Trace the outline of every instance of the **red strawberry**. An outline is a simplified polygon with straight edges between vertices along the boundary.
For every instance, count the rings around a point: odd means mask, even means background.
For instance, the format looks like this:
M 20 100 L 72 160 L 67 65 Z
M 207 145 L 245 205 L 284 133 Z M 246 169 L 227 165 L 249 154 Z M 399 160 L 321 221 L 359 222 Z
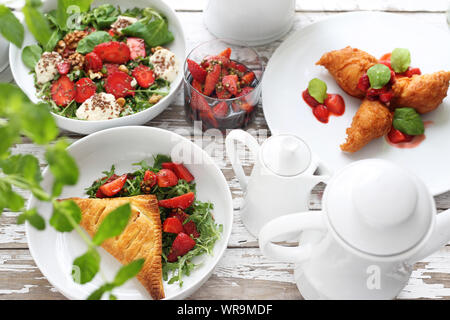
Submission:
M 178 257 L 184 255 L 190 251 L 195 246 L 196 242 L 190 236 L 183 232 L 180 232 L 174 240 L 169 254 L 167 258 L 169 262 L 173 262 L 177 261 Z
M 416 74 L 419 75 L 421 75 L 421 70 L 418 68 L 409 68 L 405 73 L 405 74 L 407 77 L 411 77 Z
M 126 43 L 114 41 L 109 42 L 102 43 L 94 47 L 93 52 L 97 54 L 101 59 L 103 61 L 121 64 L 126 62 L 130 60 L 131 53 L 129 48 Z
M 65 75 L 61 75 L 59 79 L 54 82 L 51 87 L 51 94 L 52 98 L 58 106 L 66 107 L 75 97 L 75 86 L 73 82 Z
M 173 171 L 174 171 L 174 163 L 172 162 L 164 162 L 166 163 L 162 163 L 161 165 L 163 169 L 169 169 Z
M 302 96 L 306 103 L 312 108 L 316 107 L 317 106 L 320 104 L 315 98 L 310 95 L 307 89 L 303 91 Z
M 130 56 L 133 60 L 139 57 L 144 57 L 146 56 L 145 43 L 144 39 L 135 37 L 128 37 L 127 40 L 127 46 L 129 47 L 130 51 Z
M 157 176 L 153 171 L 147 170 L 146 170 L 144 174 L 144 176 L 143 181 L 147 183 L 150 187 L 153 187 L 157 182 Z
M 116 99 L 121 97 L 130 96 L 128 95 L 134 96 L 134 92 L 130 90 L 135 89 L 131 85 L 133 78 L 126 73 L 118 71 L 111 74 L 106 78 L 105 85 L 105 91 L 114 95 Z
M 192 236 L 194 238 L 198 238 L 200 235 L 198 231 L 197 230 L 195 222 L 191 220 L 186 222 L 186 221 L 190 216 L 180 209 L 176 209 L 176 212 L 169 214 L 169 217 L 175 217 L 183 224 L 183 228 L 185 233 Z
M 243 64 L 236 63 L 235 61 L 230 61 L 229 66 L 230 67 L 244 73 L 245 71 L 246 73 L 247 69 Z
M 325 105 L 329 111 L 336 115 L 342 115 L 345 111 L 345 103 L 343 99 L 340 95 L 336 94 L 328 94 L 328 95 L 324 102 Z
M 157 174 L 157 182 L 159 187 L 170 187 L 174 186 L 178 184 L 178 179 L 176 175 L 172 170 L 166 169 L 161 169 Z
M 102 66 L 104 66 L 106 70 L 106 75 L 109 75 L 115 72 L 120 71 L 119 69 L 119 65 L 118 64 L 106 63 Z
M 192 87 L 196 89 L 197 91 L 201 93 L 202 91 L 203 93 L 203 88 L 202 84 L 198 81 L 194 79 L 193 78 L 192 84 L 191 82 Z
M 230 62 L 229 58 L 228 58 L 224 56 L 218 56 L 220 55 L 217 56 L 208 56 L 202 61 L 201 66 L 206 69 L 207 68 L 212 65 L 217 64 L 218 64 L 228 69 Z
M 201 111 L 199 114 L 200 118 L 204 121 L 208 123 L 215 128 L 218 128 L 219 126 L 219 125 L 211 109 L 210 109 L 206 111 Z
M 228 99 L 232 97 L 232 94 L 227 90 L 223 88 L 219 89 L 221 90 L 217 89 L 216 90 L 217 98 L 222 99 Z
M 132 74 L 133 76 L 141 87 L 146 88 L 150 87 L 154 82 L 155 80 L 154 74 L 150 67 L 140 64 L 133 70 Z
M 370 83 L 368 75 L 366 73 L 362 76 L 361 76 L 358 82 L 358 86 L 357 84 L 358 89 L 364 92 L 365 94 L 370 87 Z
M 228 75 L 224 77 L 223 76 L 222 82 L 223 86 L 232 94 L 236 96 L 238 92 L 237 85 L 238 78 L 237 75 Z
M 231 48 L 227 48 L 218 55 L 221 56 L 228 58 L 229 59 L 230 59 L 231 53 L 232 52 Z
M 183 226 L 181 222 L 178 218 L 174 217 L 170 217 L 166 219 L 163 224 L 163 231 L 167 233 L 173 233 L 177 234 L 184 231 Z
M 190 105 L 193 110 L 200 112 L 205 112 L 210 111 L 210 107 L 203 95 L 194 90 L 191 90 L 191 96 Z
M 114 29 L 110 29 L 107 31 L 110 36 L 113 37 L 115 36 L 115 32 Z
M 218 83 L 220 75 L 221 69 L 220 65 L 216 64 L 212 67 L 212 69 L 207 75 L 205 81 L 204 90 L 203 94 L 207 95 L 205 96 L 210 96 L 214 90 L 217 83 Z
M 249 72 L 242 76 L 241 81 L 242 81 L 246 84 L 249 85 L 254 81 L 255 77 L 255 76 L 254 72 Z
M 88 99 L 96 93 L 97 87 L 93 81 L 89 78 L 85 77 L 86 78 L 82 78 L 75 83 L 75 87 L 76 91 L 75 96 L 75 101 L 79 103 L 83 103 L 84 101 Z
M 195 199 L 195 196 L 193 192 L 190 192 L 179 196 L 168 199 L 163 200 L 159 200 L 159 206 L 166 208 L 179 208 L 183 210 L 186 209 L 191 206 Z M 162 169 L 160 172 L 163 170 L 169 170 L 167 169 Z
M 127 174 L 125 174 L 110 182 L 106 183 L 99 188 L 102 194 L 108 197 L 111 197 L 119 193 L 125 184 L 127 179 Z
M 247 113 L 249 113 L 253 111 L 254 107 L 248 103 L 243 103 L 240 105 L 240 109 L 246 112 Z
M 187 63 L 189 71 L 191 74 L 194 80 L 195 80 L 202 84 L 204 83 L 207 75 L 207 71 L 194 61 L 189 59 L 187 59 Z
M 387 104 L 389 104 L 392 99 L 394 95 L 392 90 L 390 90 L 384 93 L 381 93 L 379 96 L 379 100 L 384 103 Z
M 329 116 L 329 112 L 327 108 L 324 105 L 320 104 L 314 108 L 313 109 L 313 113 L 318 120 L 323 123 L 327 123 L 328 121 Z
M 408 135 L 392 127 L 389 133 L 388 134 L 388 139 L 393 143 L 410 142 L 414 137 L 415 136 Z
M 85 69 L 86 71 L 90 70 L 94 72 L 97 72 L 101 70 L 103 66 L 101 58 L 95 53 L 93 52 L 89 52 L 85 57 Z
M 98 189 L 95 196 L 97 198 L 105 198 L 106 196 L 102 193 L 100 189 Z
M 65 75 L 69 73 L 71 66 L 70 62 L 66 61 L 64 61 L 58 64 L 57 65 L 58 72 L 62 75 Z
M 222 101 L 213 108 L 213 112 L 216 117 L 223 118 L 228 114 L 228 106 L 226 102 Z
M 389 60 L 380 60 L 379 63 L 382 64 L 386 65 L 390 70 L 393 70 L 391 65 L 391 61 Z
M 251 92 L 252 92 L 254 88 L 248 86 L 243 88 L 242 87 L 241 92 L 240 92 L 235 96 L 238 97 L 245 96 Z
M 184 165 L 180 163 L 173 163 L 173 168 L 175 173 L 179 179 L 182 179 L 189 183 L 193 181 L 194 179 L 194 177 Z

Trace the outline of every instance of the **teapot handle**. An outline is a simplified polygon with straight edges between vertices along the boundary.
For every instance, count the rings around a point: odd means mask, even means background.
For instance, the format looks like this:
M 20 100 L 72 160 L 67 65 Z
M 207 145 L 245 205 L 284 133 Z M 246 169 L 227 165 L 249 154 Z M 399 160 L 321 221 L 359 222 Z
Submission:
M 263 254 L 274 259 L 286 262 L 298 263 L 309 259 L 311 254 L 312 244 L 301 245 L 294 247 L 288 247 L 275 244 L 271 241 L 280 241 L 288 239 L 292 239 L 292 235 L 300 235 L 301 232 L 309 230 L 327 231 L 327 228 L 322 211 L 316 212 L 310 211 L 308 212 L 296 213 L 282 216 L 274 219 L 264 225 L 259 234 L 259 246 Z
M 237 149 L 236 141 L 240 142 L 249 148 L 251 152 L 257 155 L 260 147 L 256 139 L 246 132 L 242 130 L 232 130 L 227 136 L 225 142 L 227 155 L 231 163 L 236 176 L 244 192 L 247 188 L 248 178 L 245 174 L 238 156 Z

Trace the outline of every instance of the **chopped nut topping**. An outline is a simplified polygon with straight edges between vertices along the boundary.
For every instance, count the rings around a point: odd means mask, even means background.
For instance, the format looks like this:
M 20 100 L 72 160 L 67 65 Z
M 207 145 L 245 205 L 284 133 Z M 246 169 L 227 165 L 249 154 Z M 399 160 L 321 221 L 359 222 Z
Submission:
M 160 101 L 163 97 L 164 96 L 158 95 L 153 95 L 149 98 L 148 102 L 151 104 L 155 104 Z
M 77 70 L 82 69 L 85 61 L 85 59 L 83 55 L 77 52 L 74 52 L 68 56 L 67 60 L 72 66 L 74 70 Z
M 67 34 L 66 35 L 63 39 L 66 45 L 69 49 L 76 49 L 79 41 L 85 37 L 88 33 L 88 32 L 80 30 L 77 30 Z
M 96 73 L 91 70 L 88 70 L 88 74 L 90 79 L 92 80 L 97 79 L 101 79 L 103 76 L 104 75 L 100 72 L 96 72 Z
M 119 70 L 123 72 L 128 73 L 128 69 L 125 65 L 121 65 L 118 67 L 118 71 Z
M 117 104 L 121 107 L 123 107 L 126 101 L 122 96 L 121 98 L 119 98 L 116 100 Z

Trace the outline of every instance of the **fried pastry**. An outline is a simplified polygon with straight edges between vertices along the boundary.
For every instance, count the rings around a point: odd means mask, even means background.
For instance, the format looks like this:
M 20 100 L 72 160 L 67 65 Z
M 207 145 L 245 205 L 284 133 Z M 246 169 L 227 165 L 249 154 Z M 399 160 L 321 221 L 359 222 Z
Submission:
M 331 51 L 324 54 L 316 64 L 323 66 L 327 69 L 334 78 L 338 84 L 344 91 L 350 95 L 361 99 L 365 97 L 365 93 L 358 88 L 358 83 L 360 78 L 367 70 L 379 61 L 373 56 L 361 50 L 348 46 L 343 49 Z
M 361 149 L 372 140 L 380 137 L 388 133 L 392 124 L 393 116 L 387 107 L 378 100 L 374 101 L 364 99 L 360 107 L 356 113 L 352 121 L 351 127 L 346 130 L 347 136 L 346 142 L 340 146 L 342 151 L 353 153 Z
M 82 213 L 82 219 L 80 224 L 92 238 L 94 236 L 104 218 L 112 211 L 118 207 L 130 202 L 132 213 L 129 222 L 124 231 L 118 236 L 104 241 L 102 247 L 124 265 L 129 263 L 137 259 L 144 258 L 145 262 L 137 278 L 150 294 L 153 299 L 160 299 L 164 298 L 164 290 L 162 280 L 162 263 L 161 259 L 162 249 L 162 232 L 159 208 L 157 198 L 153 195 L 139 195 L 139 196 L 115 198 L 93 199 L 71 198 L 80 208 Z
M 441 71 L 430 74 L 414 75 L 410 78 L 406 77 L 396 79 L 396 80 L 392 87 L 394 96 L 391 103 L 396 107 L 410 107 L 415 109 L 419 113 L 423 114 L 434 110 L 442 103 L 443 99 L 447 96 L 447 92 L 449 87 L 450 76 L 450 72 Z

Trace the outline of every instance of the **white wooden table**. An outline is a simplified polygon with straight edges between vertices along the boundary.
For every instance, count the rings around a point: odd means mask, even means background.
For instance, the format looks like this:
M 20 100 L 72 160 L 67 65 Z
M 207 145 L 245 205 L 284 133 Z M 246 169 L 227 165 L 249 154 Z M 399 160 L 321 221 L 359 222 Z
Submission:
M 247 232 L 240 219 L 239 208 L 242 202 L 242 192 L 228 162 L 223 160 L 218 151 L 216 159 L 229 183 L 234 201 L 234 224 L 231 238 L 228 244 L 228 249 L 209 280 L 189 299 L 298 299 L 302 298 L 294 282 L 291 264 L 276 262 L 263 257 L 260 253 L 256 239 Z M 29 252 L 24 227 L 16 224 L 17 213 L 5 212 L 0 219 L 0 299 L 64 299 L 64 296 L 52 287 L 36 266 Z M 420 21 L 434 24 L 441 28 L 448 28 L 445 12 L 448 6 L 448 0 L 362 0 L 298 0 L 295 24 L 292 31 L 341 12 L 363 10 L 373 10 L 388 11 L 407 16 L 411 16 Z M 450 299 L 450 246 L 446 246 L 436 253 L 415 265 L 415 269 L 409 282 L 398 297 L 402 299 Z M 188 49 L 204 41 L 214 38 L 205 28 L 202 22 L 202 10 L 205 0 L 170 0 L 169 2 L 176 9 L 185 30 Z M 180 92 L 174 104 L 159 116 L 146 125 L 172 130 L 194 139 L 193 130 L 185 120 L 183 106 L 183 98 Z M 14 147 L 14 152 L 31 153 L 38 157 L 43 164 L 43 151 L 41 147 L 25 142 Z M 257 49 L 266 63 L 283 39 Z M 255 120 L 249 129 L 269 130 L 260 107 Z M 450 192 L 436 197 L 437 209 L 441 211 L 450 208 Z M 310 205 L 311 209 L 319 209 L 323 186 L 314 188 Z M 82 137 L 66 132 L 62 133 L 73 141 Z M 250 162 L 245 164 L 250 171 L 251 166 Z M 22 195 L 29 198 L 29 192 Z

